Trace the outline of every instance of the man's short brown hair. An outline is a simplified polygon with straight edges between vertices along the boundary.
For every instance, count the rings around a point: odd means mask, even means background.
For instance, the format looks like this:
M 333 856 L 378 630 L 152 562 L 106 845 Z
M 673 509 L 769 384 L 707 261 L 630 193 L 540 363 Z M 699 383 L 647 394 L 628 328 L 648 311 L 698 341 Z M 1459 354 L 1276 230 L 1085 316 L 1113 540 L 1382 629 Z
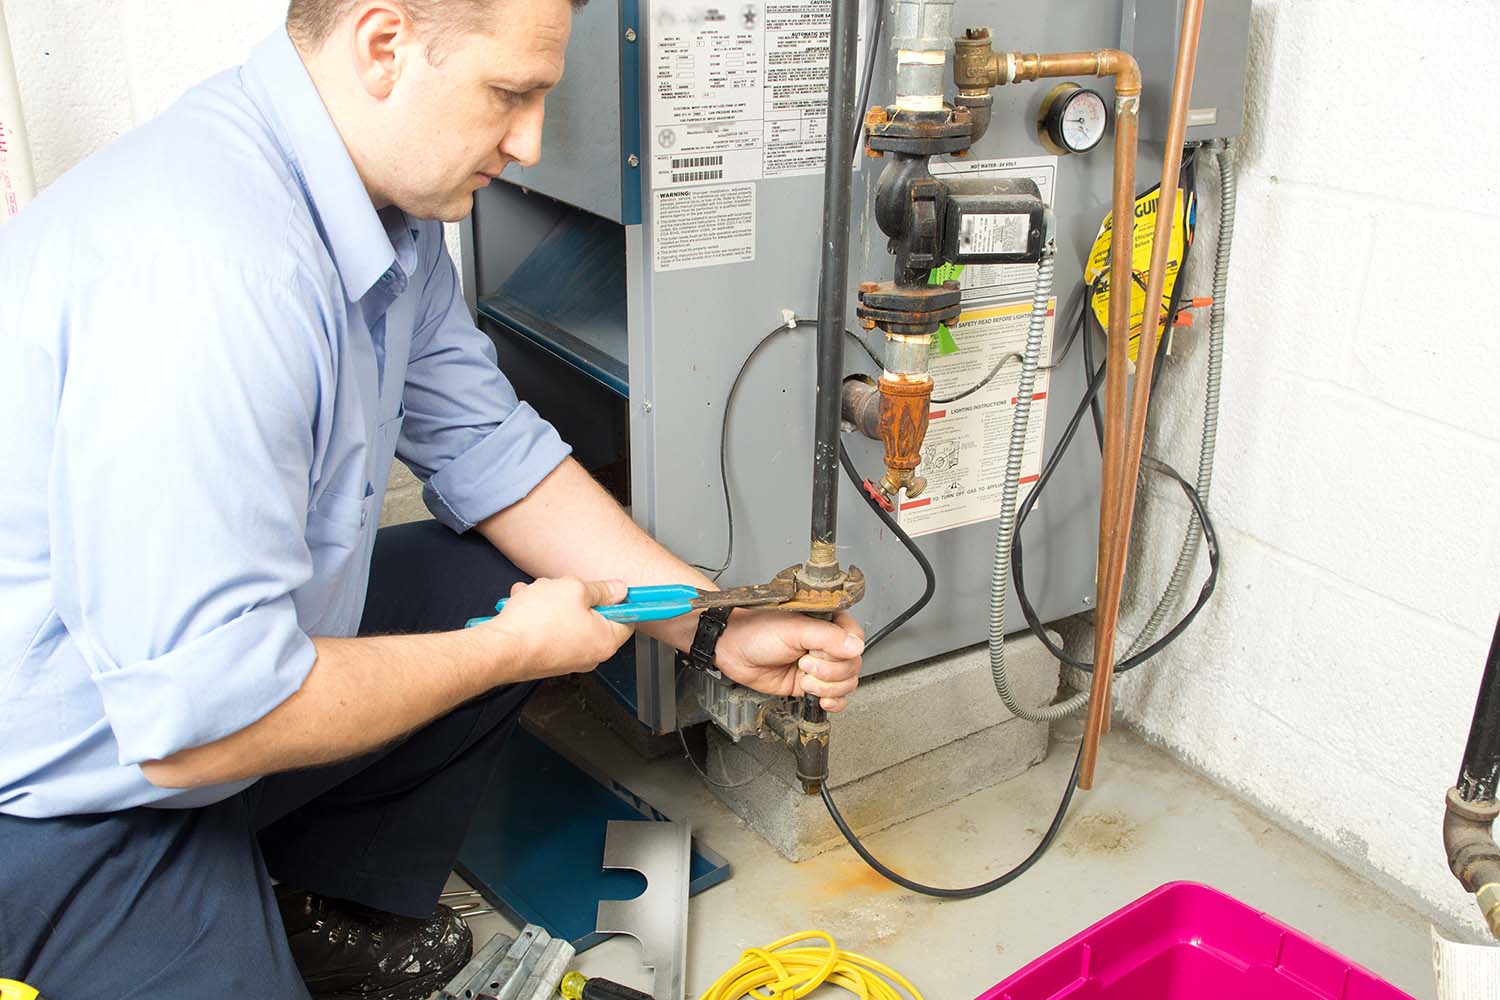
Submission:
M 516 0 L 395 0 L 406 12 L 418 30 L 428 37 L 428 57 L 435 62 L 440 58 L 444 42 L 467 33 L 486 30 L 494 25 L 503 3 Z M 288 33 L 301 49 L 314 50 L 321 47 L 337 23 L 360 0 L 291 0 L 286 19 Z M 588 0 L 569 0 L 575 11 L 583 7 Z

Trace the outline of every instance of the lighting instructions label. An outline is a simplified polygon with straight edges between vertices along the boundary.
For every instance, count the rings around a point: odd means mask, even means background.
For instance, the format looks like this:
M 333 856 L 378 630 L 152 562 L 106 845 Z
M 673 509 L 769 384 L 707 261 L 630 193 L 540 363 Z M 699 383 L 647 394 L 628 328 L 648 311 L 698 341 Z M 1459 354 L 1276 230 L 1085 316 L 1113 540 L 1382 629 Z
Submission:
M 756 187 L 753 183 L 653 191 L 652 232 L 655 271 L 667 271 L 751 261 L 755 258 Z
M 914 537 L 998 518 L 1021 362 L 1012 358 L 984 388 L 953 403 L 932 405 L 918 474 L 927 480 L 926 490 L 917 498 L 902 500 L 898 523 Z M 931 360 L 935 399 L 949 398 L 980 382 L 1005 355 L 1023 351 L 1031 312 L 1030 301 L 1005 304 L 986 303 L 969 306 L 950 330 L 959 351 Z M 1018 509 L 1040 474 L 1050 372 L 1037 371 L 1017 501 Z M 1056 305 L 1055 298 L 1050 305 L 1039 366 L 1050 364 Z
M 1058 156 L 1045 155 L 1002 159 L 971 160 L 934 158 L 930 164 L 930 172 L 937 176 L 993 177 L 1021 177 L 1035 181 L 1045 204 L 1054 207 L 1058 165 Z M 1031 296 L 1036 272 L 1036 265 L 1028 264 L 967 265 L 960 279 L 965 298 L 984 297 Z M 986 232 L 985 237 L 1004 236 L 1003 230 Z M 1001 220 L 1012 218 L 1008 216 L 989 216 L 981 218 Z
M 827 0 L 655 0 L 651 5 L 649 170 L 651 188 L 659 189 L 820 173 L 823 166 L 828 92 L 827 82 L 831 2 Z

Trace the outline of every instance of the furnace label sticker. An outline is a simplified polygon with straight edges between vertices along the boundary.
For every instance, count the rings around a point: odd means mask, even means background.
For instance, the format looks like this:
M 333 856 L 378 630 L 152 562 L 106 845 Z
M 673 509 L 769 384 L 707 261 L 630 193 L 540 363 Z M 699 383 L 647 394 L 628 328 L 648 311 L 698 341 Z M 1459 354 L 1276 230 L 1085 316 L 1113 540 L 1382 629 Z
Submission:
M 753 261 L 755 257 L 756 192 L 754 183 L 713 187 L 697 187 L 654 192 L 652 220 L 654 269 L 659 272 Z
M 932 404 L 918 474 L 928 482 L 922 495 L 901 502 L 898 522 L 912 536 L 922 536 L 999 517 L 1006 460 L 1020 374 L 1020 362 L 1012 358 L 983 389 L 950 404 Z M 954 396 L 979 383 L 1004 356 L 1023 351 L 1031 312 L 1030 302 L 969 307 L 950 330 L 959 351 L 931 360 L 935 400 Z M 1041 468 L 1050 372 L 1037 371 L 1017 500 L 1018 508 L 1037 479 Z M 1050 364 L 1056 305 L 1055 299 L 1050 303 L 1039 366 Z
M 831 0 L 657 0 L 651 6 L 649 167 L 651 188 L 668 188 L 821 173 L 823 167 L 828 93 L 827 80 Z M 862 4 L 862 25 L 870 4 Z
M 1056 155 L 977 160 L 932 158 L 930 172 L 937 176 L 991 177 L 1017 177 L 1029 179 L 1036 183 L 1042 198 L 1049 208 L 1054 207 L 1059 159 Z M 960 278 L 965 300 L 971 297 L 999 298 L 1020 295 L 1031 296 L 1036 274 L 1035 264 L 966 265 Z M 987 245 L 1007 249 L 1005 242 L 1008 233 L 1002 220 L 1025 217 L 985 216 L 979 219 L 994 220 L 983 232 L 976 231 L 974 236 Z M 1024 236 L 1018 246 L 1024 250 Z M 977 219 L 972 226 L 981 225 Z

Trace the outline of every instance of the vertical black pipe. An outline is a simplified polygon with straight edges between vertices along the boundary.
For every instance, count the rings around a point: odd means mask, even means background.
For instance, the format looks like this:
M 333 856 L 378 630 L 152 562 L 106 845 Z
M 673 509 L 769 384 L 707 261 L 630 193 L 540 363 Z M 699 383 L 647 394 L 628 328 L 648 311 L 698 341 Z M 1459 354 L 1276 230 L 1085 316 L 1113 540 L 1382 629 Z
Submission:
M 846 314 L 853 149 L 851 122 L 855 113 L 858 0 L 831 0 L 829 95 L 826 129 L 822 250 L 818 310 L 815 434 L 811 528 L 812 551 L 805 571 L 810 581 L 831 580 L 839 571 L 833 549 L 836 534 L 840 397 L 843 370 L 842 341 Z
M 1466 802 L 1495 801 L 1497 785 L 1500 781 L 1500 621 L 1497 622 L 1496 630 L 1482 676 L 1469 736 L 1457 784 L 1460 797 Z

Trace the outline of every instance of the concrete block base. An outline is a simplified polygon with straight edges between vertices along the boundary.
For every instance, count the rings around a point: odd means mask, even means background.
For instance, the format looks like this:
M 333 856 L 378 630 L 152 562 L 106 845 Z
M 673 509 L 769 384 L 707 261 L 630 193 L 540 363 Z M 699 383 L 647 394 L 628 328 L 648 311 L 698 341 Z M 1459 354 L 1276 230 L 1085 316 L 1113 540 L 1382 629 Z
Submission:
M 847 711 L 833 720 L 829 783 L 847 823 L 861 836 L 922 815 L 974 792 L 1014 777 L 1046 757 L 1049 727 L 1016 719 L 1003 707 L 992 687 L 986 648 L 978 647 L 865 679 Z M 710 726 L 708 764 L 710 777 L 726 787 L 714 787 L 715 794 L 789 860 L 803 861 L 844 843 L 818 796 L 805 796 L 796 778 L 790 751 L 782 743 L 748 738 L 737 744 Z M 1030 636 L 1008 642 L 1007 661 L 1013 688 L 1027 705 L 1049 702 L 1057 690 L 1059 664 Z

